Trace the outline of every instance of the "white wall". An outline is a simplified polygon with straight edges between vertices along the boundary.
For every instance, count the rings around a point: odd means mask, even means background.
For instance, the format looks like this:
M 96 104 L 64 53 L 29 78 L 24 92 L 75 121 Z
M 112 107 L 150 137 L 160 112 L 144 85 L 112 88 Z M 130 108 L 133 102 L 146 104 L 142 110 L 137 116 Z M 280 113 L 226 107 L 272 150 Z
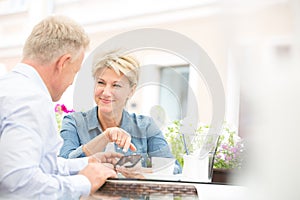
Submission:
M 30 0 L 25 11 L 17 13 L 0 15 L 1 28 L 0 35 L 3 39 L 0 45 L 0 61 L 10 70 L 20 59 L 23 42 L 31 26 L 42 17 L 50 13 L 57 13 L 69 15 L 83 24 L 91 37 L 91 50 L 109 38 L 125 31 L 143 27 L 151 27 L 169 29 L 185 35 L 200 45 L 207 53 L 214 63 L 221 77 L 227 97 L 226 116 L 228 122 L 238 127 L 239 103 L 239 76 L 238 71 L 243 62 L 239 60 L 236 50 L 249 45 L 259 48 L 260 44 L 271 38 L 285 36 L 290 37 L 295 26 L 294 21 L 292 1 L 276 0 L 254 1 L 196 1 L 158 1 L 144 2 L 135 0 L 113 1 L 80 0 L 64 1 L 44 0 L 37 4 Z M 196 80 L 197 84 L 198 98 L 200 106 L 199 113 L 203 122 L 209 122 L 211 118 L 211 105 L 210 98 L 202 82 Z M 64 101 L 69 101 L 69 97 L 62 97 Z M 68 96 L 72 93 L 72 88 L 67 92 Z M 65 104 L 72 106 L 71 102 Z M 138 10 L 132 5 L 138 6 Z

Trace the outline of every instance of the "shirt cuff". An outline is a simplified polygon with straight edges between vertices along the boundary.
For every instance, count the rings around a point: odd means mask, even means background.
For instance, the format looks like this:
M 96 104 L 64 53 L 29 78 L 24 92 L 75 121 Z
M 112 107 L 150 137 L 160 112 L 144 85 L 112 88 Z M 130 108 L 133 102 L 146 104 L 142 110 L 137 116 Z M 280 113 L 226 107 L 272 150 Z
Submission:
M 67 159 L 69 163 L 68 164 L 70 168 L 70 173 L 73 174 L 77 173 L 81 170 L 88 165 L 88 159 L 90 158 L 86 157 L 82 157 L 84 158 L 68 159 Z
M 83 175 L 73 175 L 75 176 L 70 176 L 67 178 L 71 179 L 70 181 L 73 186 L 75 193 L 79 194 L 77 195 L 75 195 L 79 197 L 84 196 L 89 196 L 90 194 L 91 188 L 91 184 L 87 177 L 86 177 Z
M 88 165 L 88 157 L 72 159 L 65 159 L 61 157 L 59 157 L 57 158 L 58 162 L 58 166 L 59 174 L 62 175 L 72 175 L 76 174 L 81 170 Z

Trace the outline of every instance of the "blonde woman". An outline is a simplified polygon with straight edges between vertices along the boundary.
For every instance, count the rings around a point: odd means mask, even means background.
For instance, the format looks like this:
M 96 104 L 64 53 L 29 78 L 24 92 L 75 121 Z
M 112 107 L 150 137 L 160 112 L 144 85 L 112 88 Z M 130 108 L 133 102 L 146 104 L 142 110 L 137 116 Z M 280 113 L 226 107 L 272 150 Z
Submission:
M 149 157 L 174 157 L 171 153 L 168 145 L 161 131 L 154 122 L 151 117 L 128 112 L 124 109 L 127 101 L 134 94 L 138 80 L 139 63 L 134 58 L 127 55 L 118 55 L 114 53 L 107 55 L 93 66 L 92 71 L 93 77 L 95 81 L 94 90 L 94 100 L 97 105 L 87 112 L 76 112 L 69 115 L 64 118 L 62 124 L 61 136 L 64 140 L 64 144 L 60 152 L 60 156 L 67 158 L 74 158 L 88 156 L 97 152 L 105 151 L 106 145 L 110 142 L 114 142 L 115 146 L 115 151 L 125 153 L 127 156 L 133 153 L 142 154 L 144 158 Z M 173 173 L 178 173 L 182 170 L 177 164 Z

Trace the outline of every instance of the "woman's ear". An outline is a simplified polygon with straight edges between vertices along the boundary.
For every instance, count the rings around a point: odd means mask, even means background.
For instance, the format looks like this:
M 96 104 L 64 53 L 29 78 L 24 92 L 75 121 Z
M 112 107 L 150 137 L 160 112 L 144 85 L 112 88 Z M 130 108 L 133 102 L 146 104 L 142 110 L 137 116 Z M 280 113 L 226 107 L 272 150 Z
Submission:
M 131 98 L 135 92 L 136 88 L 136 84 L 134 84 L 131 88 L 130 95 L 129 93 L 128 98 Z

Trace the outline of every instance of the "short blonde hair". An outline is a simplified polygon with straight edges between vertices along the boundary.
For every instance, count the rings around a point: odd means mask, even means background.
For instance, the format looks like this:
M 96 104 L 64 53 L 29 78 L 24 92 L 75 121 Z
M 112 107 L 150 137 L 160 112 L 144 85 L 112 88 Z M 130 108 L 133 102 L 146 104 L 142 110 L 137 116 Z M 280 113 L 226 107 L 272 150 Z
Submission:
M 88 46 L 90 41 L 88 36 L 80 25 L 71 19 L 67 17 L 63 16 L 54 16 L 54 15 L 46 18 L 37 24 L 33 29 L 26 41 L 23 50 L 23 59 L 32 59 L 39 62 L 43 64 L 51 63 L 61 56 L 67 53 L 71 53 L 73 55 L 73 59 L 76 59 L 80 52 L 83 47 L 85 51 Z
M 139 62 L 133 57 L 129 55 L 119 55 L 116 53 L 110 53 L 101 58 L 97 58 L 97 60 L 94 65 L 93 63 L 92 72 L 93 78 L 96 79 L 97 74 L 100 70 L 104 68 L 108 68 L 112 69 L 119 75 L 121 75 L 121 73 L 125 75 L 129 81 L 131 87 L 137 84 L 139 76 Z

